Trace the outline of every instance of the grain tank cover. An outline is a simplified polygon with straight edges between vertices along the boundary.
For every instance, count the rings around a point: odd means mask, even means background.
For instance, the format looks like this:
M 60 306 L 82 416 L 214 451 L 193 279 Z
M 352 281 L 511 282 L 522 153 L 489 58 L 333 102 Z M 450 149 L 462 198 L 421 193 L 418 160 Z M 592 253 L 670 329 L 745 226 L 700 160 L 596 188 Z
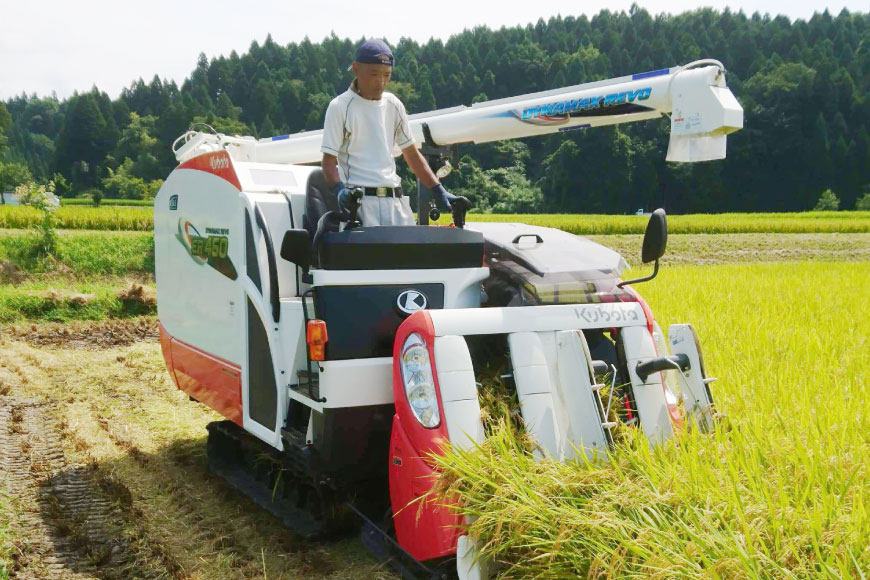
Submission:
M 486 241 L 486 253 L 488 258 L 493 255 L 502 260 L 511 260 L 519 263 L 539 276 L 568 272 L 597 271 L 604 275 L 620 276 L 626 265 L 625 261 L 617 252 L 579 236 L 555 229 L 514 223 L 470 223 L 465 227 L 482 233 Z

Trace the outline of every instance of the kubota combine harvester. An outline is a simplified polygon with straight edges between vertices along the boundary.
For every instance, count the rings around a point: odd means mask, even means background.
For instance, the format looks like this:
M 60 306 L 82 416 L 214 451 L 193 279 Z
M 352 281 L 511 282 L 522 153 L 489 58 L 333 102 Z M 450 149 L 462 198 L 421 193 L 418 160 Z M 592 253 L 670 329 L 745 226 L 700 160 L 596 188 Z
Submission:
M 320 131 L 263 139 L 190 131 L 176 141 L 178 163 L 155 199 L 156 280 L 162 348 L 170 372 L 178 387 L 227 418 L 209 426 L 208 453 L 213 469 L 304 537 L 326 537 L 344 532 L 361 520 L 364 542 L 407 578 L 485 578 L 486 572 L 456 513 L 430 503 L 403 508 L 430 490 L 435 476 L 429 455 L 443 453 L 446 443 L 465 449 L 484 440 L 477 386 L 482 368 L 502 365 L 541 460 L 563 461 L 605 454 L 612 439 L 600 392 L 620 406 L 620 418 L 642 430 L 654 445 L 687 423 L 710 428 L 712 399 L 697 336 L 690 324 L 671 325 L 666 338 L 645 302 L 621 276 L 627 264 L 615 251 L 555 229 L 517 224 L 465 223 L 464 208 L 453 212 L 454 227 L 429 227 L 430 194 L 419 186 L 418 226 L 348 227 L 318 166 Z M 431 165 L 440 171 L 456 143 L 500 140 L 670 116 L 669 161 L 699 161 L 725 158 L 726 135 L 743 127 L 742 109 L 726 85 L 723 65 L 709 60 L 669 69 L 411 116 L 412 129 Z M 658 261 L 666 243 L 665 213 L 658 209 L 651 217 L 643 247 L 643 262 Z

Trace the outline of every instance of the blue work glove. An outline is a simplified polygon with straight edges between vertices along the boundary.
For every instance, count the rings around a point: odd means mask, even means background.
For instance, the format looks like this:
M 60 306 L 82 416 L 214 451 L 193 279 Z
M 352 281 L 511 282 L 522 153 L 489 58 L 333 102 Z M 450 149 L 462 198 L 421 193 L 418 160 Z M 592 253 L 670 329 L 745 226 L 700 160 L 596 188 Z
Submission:
M 438 208 L 446 211 L 450 211 L 454 203 L 459 200 L 464 204 L 466 209 L 471 208 L 471 203 L 466 197 L 453 195 L 446 190 L 443 185 L 439 183 L 433 187 L 432 191 Z
M 332 192 L 336 195 L 339 207 L 344 212 L 348 212 L 351 206 L 352 192 L 344 183 L 339 181 L 332 186 Z

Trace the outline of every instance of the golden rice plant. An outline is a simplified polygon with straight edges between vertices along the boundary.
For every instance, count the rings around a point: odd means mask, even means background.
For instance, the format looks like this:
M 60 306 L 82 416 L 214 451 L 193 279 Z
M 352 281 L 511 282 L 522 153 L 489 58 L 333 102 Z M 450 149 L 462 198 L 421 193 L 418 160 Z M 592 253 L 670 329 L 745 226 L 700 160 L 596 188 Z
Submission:
M 153 209 L 149 207 L 103 207 L 61 206 L 54 214 L 57 228 L 62 229 L 95 230 L 120 230 L 149 231 L 153 229 Z M 41 219 L 41 214 L 33 208 L 25 206 L 0 206 L 0 229 L 18 229 L 35 227 Z
M 655 281 L 640 287 L 664 328 L 671 322 L 693 321 L 701 336 L 709 373 L 722 379 L 713 385 L 718 407 L 729 419 L 713 433 L 683 432 L 665 445 L 650 447 L 642 433 L 629 429 L 604 461 L 537 462 L 504 421 L 478 450 L 454 450 L 438 461 L 443 473 L 439 494 L 458 502 L 487 558 L 500 570 L 500 578 L 676 578 L 771 579 L 867 578 L 870 563 L 870 414 L 867 410 L 870 367 L 870 263 L 802 263 L 666 268 Z

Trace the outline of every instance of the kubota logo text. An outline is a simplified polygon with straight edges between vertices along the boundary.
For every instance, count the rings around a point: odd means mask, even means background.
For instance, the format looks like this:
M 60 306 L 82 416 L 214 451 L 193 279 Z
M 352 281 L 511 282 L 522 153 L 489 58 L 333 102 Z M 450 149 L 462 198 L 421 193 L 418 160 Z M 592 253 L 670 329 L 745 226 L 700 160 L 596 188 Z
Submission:
M 229 169 L 229 158 L 225 156 L 218 156 L 216 155 L 211 157 L 209 162 L 212 170 Z

